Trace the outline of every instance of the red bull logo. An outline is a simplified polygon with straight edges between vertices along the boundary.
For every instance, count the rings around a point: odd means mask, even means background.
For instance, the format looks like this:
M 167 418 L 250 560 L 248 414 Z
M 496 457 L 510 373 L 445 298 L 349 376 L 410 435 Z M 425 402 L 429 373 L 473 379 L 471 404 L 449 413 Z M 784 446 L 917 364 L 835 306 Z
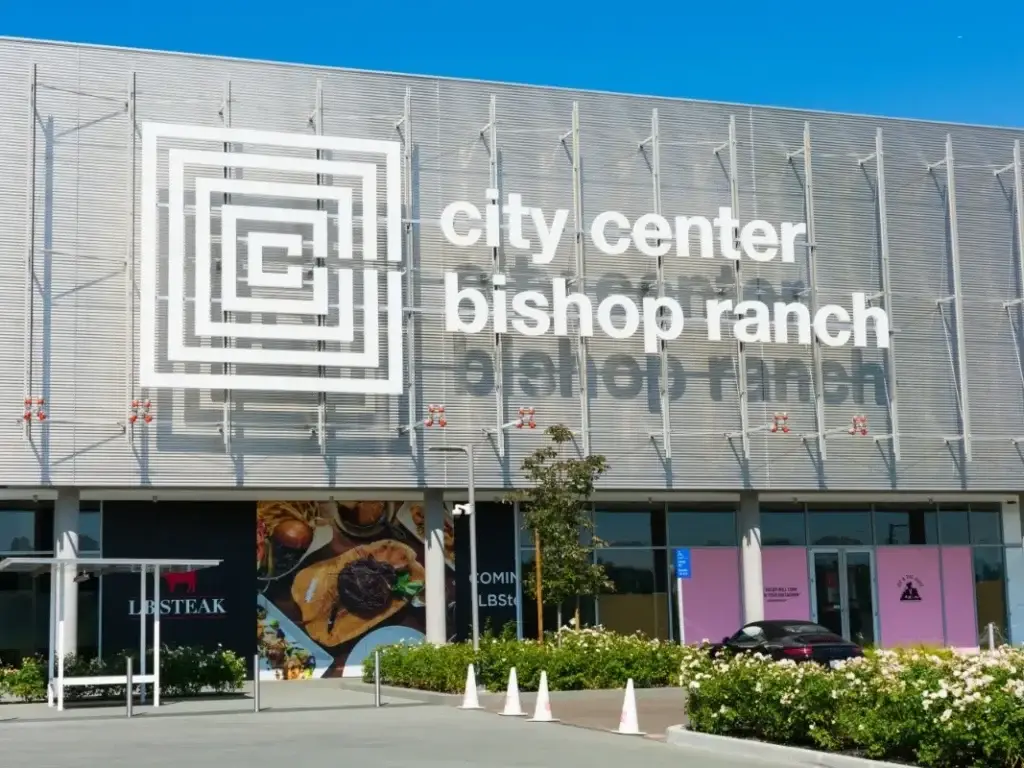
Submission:
M 173 593 L 177 591 L 179 586 L 184 586 L 186 594 L 192 594 L 196 593 L 197 587 L 197 575 L 198 571 L 193 570 L 182 572 L 172 572 L 161 574 L 169 593 Z

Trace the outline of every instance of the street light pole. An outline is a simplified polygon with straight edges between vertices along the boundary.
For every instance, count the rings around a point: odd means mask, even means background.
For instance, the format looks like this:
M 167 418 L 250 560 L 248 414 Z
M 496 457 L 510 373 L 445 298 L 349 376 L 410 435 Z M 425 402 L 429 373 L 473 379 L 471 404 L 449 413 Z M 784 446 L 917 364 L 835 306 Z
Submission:
M 468 488 L 469 527 L 470 545 L 470 571 L 472 610 L 471 616 L 472 626 L 472 638 L 474 651 L 479 651 L 479 612 L 477 560 L 477 535 L 475 501 L 475 478 L 474 471 L 475 467 L 474 450 L 472 445 L 465 446 L 430 446 L 427 451 L 434 452 L 460 452 L 465 454 L 468 462 L 467 484 Z

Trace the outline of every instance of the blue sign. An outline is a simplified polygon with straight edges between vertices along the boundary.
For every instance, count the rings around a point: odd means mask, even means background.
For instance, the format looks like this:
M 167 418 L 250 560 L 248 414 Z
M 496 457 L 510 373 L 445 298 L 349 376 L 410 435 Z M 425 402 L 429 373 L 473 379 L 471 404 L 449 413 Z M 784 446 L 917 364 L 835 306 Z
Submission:
M 677 579 L 691 579 L 691 553 L 689 548 L 675 548 L 674 553 L 675 573 Z

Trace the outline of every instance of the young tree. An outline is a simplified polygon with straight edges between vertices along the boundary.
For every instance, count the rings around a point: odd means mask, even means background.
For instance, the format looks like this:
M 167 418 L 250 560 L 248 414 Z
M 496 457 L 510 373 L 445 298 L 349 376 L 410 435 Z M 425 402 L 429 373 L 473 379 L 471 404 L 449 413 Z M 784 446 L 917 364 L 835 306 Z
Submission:
M 581 458 L 568 454 L 573 438 L 571 430 L 563 425 L 554 425 L 544 430 L 551 443 L 536 450 L 522 462 L 522 470 L 529 486 L 513 496 L 520 502 L 526 528 L 534 537 L 536 562 L 533 572 L 524 576 L 524 592 L 528 589 L 536 594 L 538 617 L 538 639 L 543 640 L 543 604 L 561 607 L 567 600 L 574 600 L 576 625 L 580 625 L 580 602 L 582 597 L 614 589 L 602 565 L 594 563 L 593 552 L 603 544 L 594 536 L 589 501 L 597 481 L 608 469 L 605 456 L 593 455 Z

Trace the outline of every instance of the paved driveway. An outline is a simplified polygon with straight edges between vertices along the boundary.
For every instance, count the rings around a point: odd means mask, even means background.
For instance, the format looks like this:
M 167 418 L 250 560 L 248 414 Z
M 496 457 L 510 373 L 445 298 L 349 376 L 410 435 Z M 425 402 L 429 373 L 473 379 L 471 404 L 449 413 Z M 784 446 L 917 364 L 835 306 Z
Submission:
M 679 768 L 688 764 L 706 768 L 749 768 L 750 760 L 725 758 L 709 752 L 689 752 L 648 740 L 550 724 L 534 724 L 481 712 L 464 712 L 452 707 L 396 703 L 377 710 L 368 706 L 370 698 L 357 705 L 303 710 L 283 708 L 254 714 L 239 711 L 196 715 L 184 708 L 174 717 L 170 706 L 163 715 L 98 719 L 79 717 L 0 721 L 0 750 L 4 764 L 36 768 L 92 768 L 110 766 L 220 768 L 298 768 L 361 764 L 378 768 L 452 768 L 456 767 L 523 768 L 530 766 L 557 766 L 561 768 Z

